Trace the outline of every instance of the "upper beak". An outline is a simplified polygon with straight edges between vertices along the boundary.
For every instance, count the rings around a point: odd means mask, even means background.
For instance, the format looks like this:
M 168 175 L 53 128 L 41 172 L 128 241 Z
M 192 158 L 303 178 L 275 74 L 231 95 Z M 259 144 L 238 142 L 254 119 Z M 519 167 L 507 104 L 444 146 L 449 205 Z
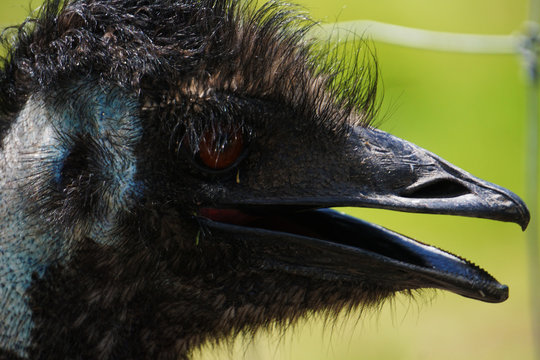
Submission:
M 514 222 L 520 225 L 523 230 L 527 227 L 530 217 L 527 207 L 519 197 L 510 191 L 501 187 L 478 178 L 442 159 L 436 155 L 411 143 L 376 129 L 358 129 L 351 135 L 351 142 L 356 143 L 351 158 L 360 158 L 361 166 L 357 166 L 350 178 L 370 185 L 357 192 L 355 205 L 390 209 L 412 212 L 459 215 Z
M 222 204 L 253 206 L 287 205 L 301 207 L 325 207 L 348 206 L 381 208 L 411 212 L 457 215 L 484 218 L 517 223 L 525 230 L 530 218 L 527 207 L 519 197 L 507 189 L 475 177 L 432 153 L 409 142 L 377 129 L 355 127 L 338 151 L 314 148 L 301 150 L 311 154 L 311 158 L 302 161 L 307 165 L 294 158 L 298 152 L 287 148 L 275 150 L 271 165 L 261 163 L 249 182 L 269 190 L 258 191 L 247 186 L 242 186 L 229 190 L 218 202 Z

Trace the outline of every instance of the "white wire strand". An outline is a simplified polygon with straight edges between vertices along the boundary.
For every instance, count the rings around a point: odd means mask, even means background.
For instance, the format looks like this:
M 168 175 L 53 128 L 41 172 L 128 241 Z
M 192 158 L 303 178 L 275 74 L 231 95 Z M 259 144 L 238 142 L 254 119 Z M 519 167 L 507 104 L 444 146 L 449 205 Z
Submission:
M 485 35 L 443 32 L 419 29 L 368 20 L 358 20 L 329 24 L 324 24 L 313 29 L 310 35 L 321 40 L 332 41 L 349 40 L 351 34 L 360 34 L 364 37 L 371 39 L 377 42 L 382 42 L 402 46 L 430 50 L 467 53 L 504 54 L 518 54 L 522 39 L 522 35 Z

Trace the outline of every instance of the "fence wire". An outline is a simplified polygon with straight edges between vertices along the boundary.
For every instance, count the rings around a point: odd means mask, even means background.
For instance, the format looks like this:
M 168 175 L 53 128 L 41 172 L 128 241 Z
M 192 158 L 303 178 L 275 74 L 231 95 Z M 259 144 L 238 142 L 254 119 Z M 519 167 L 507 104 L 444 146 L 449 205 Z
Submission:
M 489 35 L 467 34 L 434 31 L 414 28 L 368 20 L 358 20 L 329 24 L 325 24 L 314 30 L 313 36 L 319 39 L 336 42 L 350 34 L 363 34 L 374 41 L 387 43 L 402 46 L 421 49 L 452 52 L 495 54 L 514 54 L 518 52 L 519 46 L 523 41 L 523 36 L 519 34 L 501 35 Z

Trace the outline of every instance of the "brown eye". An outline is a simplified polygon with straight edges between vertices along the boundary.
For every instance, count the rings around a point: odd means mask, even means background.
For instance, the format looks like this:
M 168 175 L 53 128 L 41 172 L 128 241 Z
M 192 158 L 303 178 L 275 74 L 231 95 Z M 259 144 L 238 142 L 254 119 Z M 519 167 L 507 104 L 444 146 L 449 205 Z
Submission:
M 232 129 L 217 136 L 211 131 L 206 131 L 199 140 L 199 157 L 201 162 L 210 169 L 217 170 L 222 170 L 234 165 L 236 161 L 240 158 L 244 151 L 244 143 L 243 132 L 239 129 Z

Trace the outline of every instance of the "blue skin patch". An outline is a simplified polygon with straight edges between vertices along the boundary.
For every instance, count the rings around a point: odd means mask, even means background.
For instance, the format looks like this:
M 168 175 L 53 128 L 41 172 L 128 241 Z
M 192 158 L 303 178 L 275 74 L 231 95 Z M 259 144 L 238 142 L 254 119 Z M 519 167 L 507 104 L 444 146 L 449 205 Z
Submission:
M 2 317 L 0 324 L 0 348 L 12 351 L 24 358 L 30 345 L 33 325 L 31 310 L 28 304 L 27 292 L 32 283 L 33 274 L 42 278 L 52 263 L 65 264 L 73 254 L 72 247 L 85 238 L 99 239 L 100 243 L 113 246 L 119 240 L 116 222 L 122 214 L 128 212 L 136 200 L 141 197 L 144 190 L 143 184 L 136 180 L 137 160 L 134 151 L 135 146 L 140 140 L 142 132 L 138 111 L 139 106 L 134 96 L 120 89 L 107 89 L 89 84 L 78 84 L 73 87 L 58 91 L 54 94 L 37 94 L 31 97 L 4 138 L 0 159 L 0 280 L 0 306 Z M 100 166 L 92 169 L 107 180 L 99 190 L 98 205 L 100 210 L 98 218 L 78 219 L 69 232 L 58 232 L 54 224 L 47 220 L 56 218 L 45 212 L 56 210 L 48 204 L 63 206 L 46 198 L 51 195 L 50 184 L 61 185 L 64 167 L 71 151 L 69 141 L 77 136 L 83 139 L 87 137 L 100 148 L 99 159 L 91 159 Z M 51 103 L 50 99 L 63 99 L 64 101 Z
M 87 137 L 103 149 L 105 153 L 102 159 L 93 159 L 102 165 L 101 172 L 109 180 L 105 185 L 107 189 L 102 189 L 108 203 L 121 207 L 129 206 L 131 199 L 140 197 L 142 193 L 142 184 L 135 181 L 137 166 L 133 147 L 140 139 L 142 132 L 138 116 L 138 103 L 123 92 L 117 89 L 113 89 L 106 93 L 99 87 L 89 87 L 92 101 L 83 103 L 84 107 L 77 108 L 75 103 L 57 110 L 62 113 L 60 124 L 56 124 L 59 138 L 65 138 L 66 133 L 72 136 L 77 135 L 83 139 Z M 65 160 L 69 156 L 71 144 L 59 144 L 62 150 L 54 170 L 56 184 L 61 184 Z M 109 208 L 112 213 L 120 209 Z M 81 118 L 74 120 L 76 115 L 81 115 Z

